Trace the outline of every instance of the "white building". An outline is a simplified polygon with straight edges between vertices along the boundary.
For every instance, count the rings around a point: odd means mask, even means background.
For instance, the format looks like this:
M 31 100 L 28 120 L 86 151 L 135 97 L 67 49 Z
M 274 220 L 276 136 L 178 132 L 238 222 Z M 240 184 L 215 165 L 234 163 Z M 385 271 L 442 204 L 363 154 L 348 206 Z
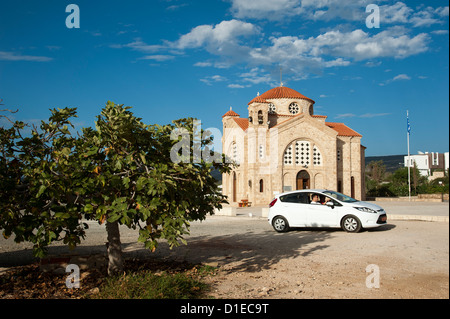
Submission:
M 428 177 L 432 176 L 433 170 L 440 170 L 447 171 L 449 168 L 449 152 L 443 153 L 431 152 L 419 152 L 419 154 L 414 155 L 410 155 L 410 161 L 408 164 L 408 156 L 404 156 L 404 167 L 414 167 L 414 163 L 422 176 Z

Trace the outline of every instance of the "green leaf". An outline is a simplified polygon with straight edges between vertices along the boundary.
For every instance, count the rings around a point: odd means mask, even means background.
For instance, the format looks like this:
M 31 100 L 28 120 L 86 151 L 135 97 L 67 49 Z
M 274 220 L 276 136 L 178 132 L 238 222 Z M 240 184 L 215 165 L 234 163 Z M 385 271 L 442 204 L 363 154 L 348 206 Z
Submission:
M 70 214 L 65 212 L 58 212 L 60 213 L 56 213 L 55 216 L 56 218 L 61 219 L 66 219 L 70 218 Z
M 128 189 L 129 188 L 130 178 L 128 177 L 124 177 L 126 178 L 123 178 L 122 182 L 125 187 L 126 188 Z
M 109 223 L 113 223 L 119 220 L 122 216 L 119 214 L 115 213 L 113 214 L 109 214 L 107 220 Z
M 140 157 L 142 161 L 143 164 L 146 165 L 147 161 L 146 162 L 145 154 L 140 153 Z
M 43 193 L 46 189 L 47 187 L 45 185 L 41 185 L 38 192 L 36 196 L 36 198 L 39 198 Z
M 144 187 L 145 185 L 148 181 L 148 179 L 142 176 L 140 177 L 139 177 L 136 183 L 136 189 L 137 191 L 141 191 Z

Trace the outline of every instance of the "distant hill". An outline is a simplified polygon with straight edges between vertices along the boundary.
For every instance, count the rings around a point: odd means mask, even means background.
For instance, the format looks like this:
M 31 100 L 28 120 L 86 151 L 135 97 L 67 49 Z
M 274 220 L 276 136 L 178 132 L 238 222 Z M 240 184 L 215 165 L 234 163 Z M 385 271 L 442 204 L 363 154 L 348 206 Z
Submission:
M 392 155 L 388 156 L 370 156 L 365 158 L 365 162 L 366 166 L 371 162 L 374 161 L 378 161 L 382 160 L 384 164 L 386 167 L 386 172 L 393 172 L 400 168 L 404 167 L 404 156 L 407 156 L 405 155 Z

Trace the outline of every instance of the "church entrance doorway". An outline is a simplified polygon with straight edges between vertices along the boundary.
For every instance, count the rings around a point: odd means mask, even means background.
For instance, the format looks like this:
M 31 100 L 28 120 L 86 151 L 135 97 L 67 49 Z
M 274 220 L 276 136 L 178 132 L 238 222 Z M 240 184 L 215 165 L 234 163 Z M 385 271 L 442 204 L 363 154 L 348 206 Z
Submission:
M 309 173 L 305 170 L 301 170 L 297 175 L 296 180 L 296 186 L 297 190 L 305 189 L 309 189 L 310 187 L 310 177 Z

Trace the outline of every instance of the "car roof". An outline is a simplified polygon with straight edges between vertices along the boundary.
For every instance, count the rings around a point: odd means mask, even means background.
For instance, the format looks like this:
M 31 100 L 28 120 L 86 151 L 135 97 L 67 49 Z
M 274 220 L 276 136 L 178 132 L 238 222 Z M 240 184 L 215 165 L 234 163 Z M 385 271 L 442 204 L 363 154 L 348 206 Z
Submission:
M 277 197 L 295 193 L 313 192 L 317 192 L 322 193 L 325 191 L 328 191 L 325 189 L 301 189 L 303 190 L 298 190 L 286 192 L 278 194 Z

